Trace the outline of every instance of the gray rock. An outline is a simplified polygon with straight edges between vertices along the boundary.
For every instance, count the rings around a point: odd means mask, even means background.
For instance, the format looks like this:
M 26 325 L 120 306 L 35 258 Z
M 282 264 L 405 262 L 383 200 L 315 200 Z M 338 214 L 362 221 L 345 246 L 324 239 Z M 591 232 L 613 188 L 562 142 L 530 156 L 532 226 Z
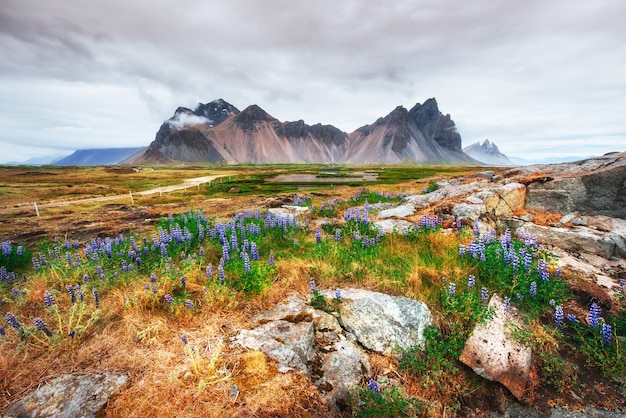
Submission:
M 624 418 L 626 415 L 620 412 L 607 411 L 585 406 L 582 411 L 572 411 L 559 408 L 550 408 L 550 418 Z M 523 405 L 516 403 L 510 403 L 505 406 L 503 413 L 493 412 L 489 413 L 491 418 L 515 418 L 519 417 L 530 418 L 542 418 L 546 416 L 543 412 L 538 411 L 529 406 Z
M 415 345 L 423 345 L 424 340 L 423 333 L 424 329 L 432 323 L 432 317 L 429 309 L 424 303 L 405 297 L 396 297 L 381 293 L 358 289 L 343 289 L 342 294 L 342 301 L 339 320 L 344 329 L 354 334 L 361 345 L 369 349 L 389 356 L 397 348 L 407 349 Z M 325 292 L 326 297 L 331 297 L 330 292 Z
M 295 370 L 308 373 L 307 363 L 315 358 L 315 350 L 314 345 L 315 339 L 313 321 L 303 321 L 295 323 L 282 320 L 275 320 L 261 325 L 251 330 L 242 330 L 232 341 L 245 348 L 261 351 L 269 357 L 277 361 L 279 371 L 284 372 Z
M 473 204 L 462 203 L 455 205 L 452 209 L 452 214 L 457 217 L 462 218 L 468 218 L 472 219 L 480 216 L 486 212 L 486 206 L 483 204 Z
M 481 178 L 485 178 L 491 180 L 495 174 L 494 171 L 484 171 L 475 173 L 475 177 Z
M 616 244 L 606 233 L 588 228 L 584 227 L 577 227 L 574 229 L 558 228 L 542 226 L 520 220 L 518 219 L 508 218 L 503 220 L 504 224 L 511 228 L 512 232 L 518 233 L 521 229 L 527 234 L 536 236 L 540 243 L 560 248 L 569 252 L 579 252 L 597 255 L 609 259 L 616 254 Z
M 576 216 L 578 217 L 574 217 L 571 221 L 573 225 L 582 226 L 587 226 L 588 222 L 586 217 L 582 216 L 584 217 Z
M 573 221 L 573 219 L 577 217 L 579 215 L 576 213 L 570 213 L 568 214 L 567 214 L 560 219 L 560 223 L 562 224 L 566 224 Z
M 626 153 L 614 153 L 612 154 L 576 162 L 549 166 L 537 166 L 524 168 L 526 172 L 540 172 L 544 174 L 542 178 L 529 184 L 526 199 L 526 208 L 553 213 L 563 213 L 578 212 L 583 215 L 604 215 L 618 218 L 626 219 Z
M 483 199 L 480 198 L 475 195 L 471 195 L 467 197 L 466 198 L 465 200 L 471 204 L 484 204 L 484 203 Z
M 515 307 L 511 306 L 506 314 L 504 310 L 503 300 L 497 295 L 493 295 L 488 305 L 493 311 L 493 316 L 485 322 L 481 322 L 476 325 L 465 345 L 460 357 L 460 361 L 472 368 L 477 374 L 489 380 L 499 382 L 509 389 L 516 398 L 523 399 L 527 387 L 530 380 L 532 353 L 530 348 L 511 337 L 511 327 L 523 329 L 525 326 L 519 313 Z
M 405 220 L 389 219 L 383 220 L 374 222 L 374 225 L 380 229 L 383 234 L 390 234 L 395 232 L 399 233 L 403 233 L 414 225 L 410 222 Z
M 344 340 L 335 343 L 333 347 L 333 351 L 327 354 L 321 368 L 323 375 L 322 379 L 316 383 L 322 393 L 322 395 L 330 405 L 349 405 L 350 397 L 350 390 L 361 383 L 362 379 L 371 375 L 369 360 L 367 356 L 355 343 L 348 340 Z
M 120 375 L 104 373 L 92 373 L 88 374 L 71 374 L 60 376 L 47 382 L 47 383 L 32 391 L 5 410 L 5 417 L 49 417 L 70 418 L 95 417 L 102 409 L 110 396 L 122 387 L 128 379 L 128 375 Z
M 413 215 L 415 212 L 415 206 L 409 204 L 405 204 L 394 208 L 380 211 L 377 216 L 378 219 L 382 219 L 394 217 L 397 218 L 404 218 Z

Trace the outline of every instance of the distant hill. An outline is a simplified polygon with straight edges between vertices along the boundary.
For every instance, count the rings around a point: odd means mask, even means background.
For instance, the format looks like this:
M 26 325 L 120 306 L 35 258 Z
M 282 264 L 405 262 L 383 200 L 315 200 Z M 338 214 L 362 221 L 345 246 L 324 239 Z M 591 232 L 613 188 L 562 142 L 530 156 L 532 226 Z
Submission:
M 146 147 L 134 147 L 130 148 L 116 148 L 94 149 L 84 149 L 78 150 L 66 157 L 52 163 L 52 164 L 62 166 L 83 166 L 106 165 L 120 164 L 127 160 L 132 158 L 146 149 Z
M 179 107 L 171 118 L 163 123 L 157 133 L 155 139 L 145 151 L 129 162 L 137 164 L 170 164 L 179 162 L 240 163 L 341 163 L 362 164 L 366 163 L 395 164 L 409 162 L 463 164 L 480 163 L 462 151 L 461 138 L 451 117 L 440 112 L 436 100 L 432 98 L 421 104 L 417 104 L 409 110 L 399 106 L 388 115 L 351 133 L 344 132 L 334 126 L 321 124 L 309 125 L 301 120 L 293 122 L 281 122 L 256 105 L 251 105 L 242 111 L 221 99 L 205 104 L 200 104 L 195 110 Z
M 505 154 L 501 153 L 495 143 L 491 142 L 487 139 L 481 144 L 480 141 L 463 148 L 463 151 L 477 160 L 489 165 L 500 166 L 512 166 L 517 165 L 509 159 Z
M 556 164 L 570 162 L 578 161 L 595 157 L 593 156 L 585 156 L 587 157 L 579 156 L 555 157 L 551 157 L 539 159 L 526 159 L 518 157 L 511 156 L 510 159 L 517 165 L 523 165 L 546 164 Z

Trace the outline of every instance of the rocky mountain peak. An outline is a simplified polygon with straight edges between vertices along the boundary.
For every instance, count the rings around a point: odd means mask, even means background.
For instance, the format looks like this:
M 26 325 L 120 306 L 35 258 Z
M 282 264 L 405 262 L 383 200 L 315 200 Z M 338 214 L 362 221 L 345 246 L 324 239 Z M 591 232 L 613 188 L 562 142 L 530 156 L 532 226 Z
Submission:
M 218 125 L 231 115 L 235 115 L 241 112 L 234 106 L 220 98 L 206 104 L 199 103 L 193 113 L 198 116 L 204 117 L 211 121 L 210 125 Z
M 487 139 L 481 144 L 479 141 L 464 148 L 463 151 L 474 158 L 484 163 L 501 166 L 510 166 L 515 165 L 506 155 L 501 152 L 495 143 Z
M 430 98 L 422 104 L 417 103 L 409 112 L 411 118 L 419 130 L 425 135 L 432 138 L 437 144 L 444 148 L 462 153 L 462 142 L 461 137 L 456 128 L 456 127 L 449 114 L 444 115 L 439 111 L 437 102 L 435 98 Z

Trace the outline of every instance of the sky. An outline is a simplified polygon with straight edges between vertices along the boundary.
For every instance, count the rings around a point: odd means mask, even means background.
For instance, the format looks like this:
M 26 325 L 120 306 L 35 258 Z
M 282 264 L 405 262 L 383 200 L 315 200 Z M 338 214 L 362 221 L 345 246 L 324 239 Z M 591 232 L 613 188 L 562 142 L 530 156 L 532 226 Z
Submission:
M 279 120 L 330 123 L 348 133 L 391 112 L 398 104 L 409 108 L 434 96 L 442 113 L 451 115 L 463 139 L 463 147 L 488 138 L 509 156 L 528 158 L 599 155 L 612 151 L 626 151 L 626 3 L 622 0 L 528 0 L 524 1 L 464 0 L 326 0 L 306 1 L 278 0 L 179 1 L 153 0 L 101 0 L 97 2 L 62 0 L 1 0 L 0 13 L 0 163 L 54 155 L 67 155 L 76 149 L 149 146 L 162 122 L 171 117 L 178 106 L 192 107 L 221 98 L 241 109 L 255 103 Z

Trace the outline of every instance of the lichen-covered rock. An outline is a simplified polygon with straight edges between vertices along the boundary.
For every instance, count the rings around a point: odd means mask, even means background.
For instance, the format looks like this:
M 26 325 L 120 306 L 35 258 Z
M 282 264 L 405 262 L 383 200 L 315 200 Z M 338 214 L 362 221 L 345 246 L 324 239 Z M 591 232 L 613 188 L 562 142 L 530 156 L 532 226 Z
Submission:
M 452 213 L 455 217 L 462 218 L 466 218 L 473 219 L 480 216 L 486 212 L 486 206 L 483 204 L 475 204 L 459 203 L 452 208 Z
M 234 338 L 233 342 L 245 348 L 253 350 L 259 350 L 278 362 L 278 371 L 285 372 L 291 370 L 295 370 L 308 373 L 307 363 L 315 358 L 314 337 L 314 327 L 311 318 L 298 322 L 291 322 L 283 320 L 276 320 L 268 322 L 250 330 L 243 330 Z
M 612 239 L 617 237 L 608 233 L 585 227 L 578 226 L 572 229 L 543 226 L 515 219 L 504 219 L 505 224 L 515 232 L 523 230 L 526 234 L 536 236 L 538 241 L 544 244 L 554 246 L 570 252 L 579 252 L 598 255 L 607 259 L 622 253 L 618 252 L 616 240 Z
M 416 345 L 422 345 L 424 341 L 423 330 L 432 323 L 431 312 L 425 304 L 416 300 L 404 297 L 396 297 L 381 293 L 359 289 L 343 289 L 342 294 L 342 300 L 339 320 L 343 328 L 356 336 L 359 343 L 368 349 L 384 354 L 389 355 L 397 348 L 407 349 Z M 324 295 L 331 297 L 330 293 Z
M 488 307 L 493 310 L 493 314 L 488 320 L 477 324 L 466 342 L 460 357 L 460 361 L 472 368 L 477 374 L 489 380 L 499 382 L 509 389 L 516 398 L 523 399 L 527 387 L 531 379 L 530 375 L 532 356 L 531 349 L 511 336 L 511 330 L 516 327 L 524 329 L 524 325 L 516 308 L 511 306 L 505 313 L 503 300 L 495 294 L 490 301 Z
M 370 365 L 368 357 L 355 343 L 347 340 L 337 341 L 333 346 L 332 351 L 325 355 L 321 369 L 323 373 L 323 378 L 316 383 L 328 403 L 332 405 L 338 405 L 340 409 L 344 409 L 343 405 L 349 405 L 350 391 L 352 388 L 360 384 L 364 376 L 370 376 Z
M 414 225 L 410 222 L 405 220 L 399 219 L 385 219 L 383 220 L 374 222 L 375 227 L 379 228 L 380 232 L 384 234 L 390 234 L 394 232 L 403 233 Z
M 18 417 L 22 418 L 35 417 L 80 418 L 95 417 L 98 412 L 102 410 L 109 397 L 124 385 L 128 379 L 127 375 L 103 373 L 91 373 L 87 374 L 71 374 L 60 376 L 47 382 L 31 392 L 10 406 L 5 412 L 5 417 Z
M 416 209 L 414 205 L 408 204 L 404 204 L 393 208 L 380 211 L 377 216 L 378 219 L 393 218 L 391 217 L 400 218 L 404 218 L 410 216 L 414 214 Z

